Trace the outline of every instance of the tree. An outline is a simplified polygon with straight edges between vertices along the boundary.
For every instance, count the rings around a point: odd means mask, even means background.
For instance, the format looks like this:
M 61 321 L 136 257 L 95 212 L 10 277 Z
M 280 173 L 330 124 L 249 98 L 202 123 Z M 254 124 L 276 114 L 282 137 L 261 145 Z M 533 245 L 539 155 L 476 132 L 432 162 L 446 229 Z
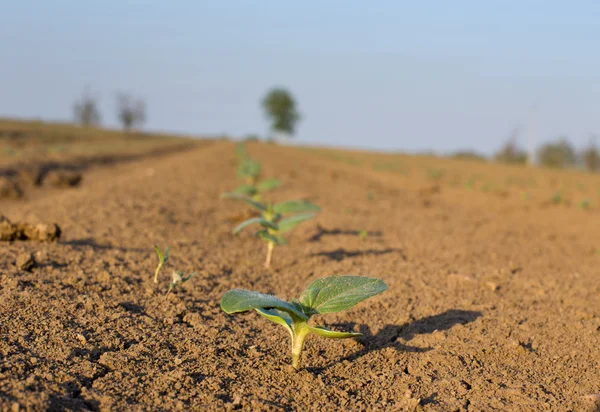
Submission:
M 546 144 L 541 147 L 538 152 L 538 158 L 541 165 L 549 167 L 560 168 L 570 167 L 575 165 L 577 159 L 576 154 L 574 149 L 564 136 L 555 142 Z
M 586 169 L 592 172 L 596 172 L 600 171 L 600 153 L 594 139 L 592 140 L 587 148 L 582 151 L 581 156 L 581 160 Z
M 146 120 L 146 105 L 144 101 L 139 99 L 135 99 L 127 93 L 119 93 L 117 96 L 117 102 L 118 118 L 122 125 L 124 131 L 128 132 L 135 128 L 140 128 Z
M 525 164 L 527 161 L 527 153 L 523 150 L 517 147 L 517 141 L 518 131 L 514 131 L 511 137 L 499 151 L 494 155 L 494 160 L 498 162 L 512 164 Z
M 287 90 L 280 88 L 276 88 L 269 91 L 262 101 L 262 105 L 265 111 L 266 115 L 269 119 L 271 123 L 271 128 L 272 132 L 284 134 L 290 136 L 294 134 L 296 123 L 300 120 L 300 116 L 296 108 L 296 103 L 292 96 Z
M 98 103 L 97 99 L 91 95 L 87 87 L 79 100 L 75 101 L 73 107 L 75 122 L 83 126 L 95 126 L 100 124 L 101 120 L 101 116 L 98 107 Z

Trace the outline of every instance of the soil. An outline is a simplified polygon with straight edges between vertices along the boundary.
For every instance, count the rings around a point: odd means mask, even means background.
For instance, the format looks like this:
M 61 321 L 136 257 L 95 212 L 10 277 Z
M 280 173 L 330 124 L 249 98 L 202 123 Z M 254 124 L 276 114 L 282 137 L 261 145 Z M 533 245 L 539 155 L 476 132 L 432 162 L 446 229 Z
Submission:
M 322 206 L 321 214 L 290 232 L 289 245 L 275 248 L 271 270 L 263 268 L 266 246 L 248 231 L 233 237 L 231 218 L 246 213 L 245 206 L 219 196 L 236 186 L 234 144 L 218 141 L 179 153 L 91 170 L 79 188 L 50 192 L 27 201 L 3 200 L 1 212 L 14 222 L 57 222 L 63 233 L 57 242 L 0 242 L 0 410 L 383 410 L 470 411 L 516 410 L 593 411 L 600 388 L 600 232 L 599 211 L 523 202 L 518 197 L 477 192 L 419 176 L 404 177 L 396 173 L 328 159 L 305 150 L 273 145 L 250 144 L 249 152 L 263 162 L 264 177 L 278 176 L 285 184 L 268 196 L 277 201 L 304 197 Z M 291 368 L 288 332 L 253 313 L 228 316 L 218 307 L 222 293 L 237 286 L 292 299 L 312 280 L 334 274 L 352 274 L 382 278 L 390 288 L 346 312 L 319 317 L 315 322 L 337 330 L 363 332 L 364 338 L 336 341 L 309 336 L 298 373 Z M 152 244 L 172 248 L 157 288 L 152 281 L 157 261 Z M 171 269 L 199 273 L 165 298 Z M 14 266 L 19 256 L 32 253 L 36 264 L 29 273 Z

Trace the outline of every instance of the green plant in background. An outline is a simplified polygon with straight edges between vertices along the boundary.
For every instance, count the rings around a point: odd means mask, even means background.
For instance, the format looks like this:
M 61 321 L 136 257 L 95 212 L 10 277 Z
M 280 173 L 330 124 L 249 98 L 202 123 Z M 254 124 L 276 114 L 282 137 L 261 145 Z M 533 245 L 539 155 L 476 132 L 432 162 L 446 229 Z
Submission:
M 283 245 L 287 243 L 285 238 L 281 234 L 287 232 L 300 223 L 314 217 L 315 213 L 303 213 L 301 212 L 320 211 L 318 206 L 308 201 L 303 200 L 299 201 L 289 201 L 273 204 L 265 204 L 255 201 L 250 198 L 236 194 L 228 193 L 225 197 L 244 201 L 251 206 L 260 211 L 261 216 L 252 218 L 245 221 L 238 225 L 233 231 L 234 235 L 238 233 L 247 226 L 254 224 L 262 225 L 262 229 L 255 233 L 255 236 L 267 242 L 267 256 L 265 262 L 265 267 L 269 268 L 271 262 L 273 250 L 276 245 Z M 299 213 L 285 218 L 284 219 L 283 215 L 290 213 Z
M 365 241 L 366 240 L 368 236 L 368 232 L 365 230 L 363 229 L 359 231 L 358 235 L 361 241 Z
M 367 277 L 345 275 L 321 278 L 313 281 L 299 297 L 288 302 L 271 295 L 240 289 L 231 289 L 221 297 L 221 308 L 228 314 L 243 312 L 254 309 L 262 316 L 269 320 L 286 328 L 291 337 L 292 366 L 298 370 L 302 349 L 306 338 L 311 332 L 326 338 L 336 339 L 353 338 L 363 335 L 361 333 L 345 332 L 338 332 L 319 326 L 310 326 L 309 321 L 312 316 L 329 313 L 334 313 L 349 309 L 358 303 L 368 298 L 381 293 L 387 289 L 387 285 L 381 280 Z
M 588 199 L 584 199 L 579 203 L 579 207 L 582 209 L 589 209 L 590 205 L 590 201 Z
M 428 177 L 434 180 L 438 180 L 442 179 L 443 175 L 444 175 L 444 171 L 440 169 L 435 169 L 429 168 L 428 167 L 427 172 Z
M 551 199 L 553 204 L 560 204 L 562 201 L 562 197 L 560 193 L 561 192 L 555 192 L 555 193 Z
M 154 248 L 156 252 L 159 262 L 156 269 L 154 277 L 154 283 L 158 283 L 158 276 L 161 269 L 164 264 L 168 259 L 169 255 L 169 247 L 167 247 L 164 253 L 161 250 L 158 246 L 154 245 Z
M 192 278 L 196 273 L 197 272 L 193 272 L 186 276 L 184 276 L 184 273 L 180 271 L 173 271 L 172 274 L 172 279 L 170 283 L 169 288 L 165 296 L 168 296 L 171 291 L 177 286 L 186 282 Z
M 259 162 L 255 161 L 248 156 L 240 161 L 237 170 L 237 174 L 238 178 L 243 179 L 247 185 L 256 185 L 261 173 L 261 165 Z
M 281 184 L 280 180 L 276 178 L 272 178 L 270 179 L 266 179 L 256 183 L 252 184 L 248 184 L 242 185 L 233 190 L 234 194 L 247 196 L 256 201 L 261 201 L 263 193 L 274 189 L 280 186 Z

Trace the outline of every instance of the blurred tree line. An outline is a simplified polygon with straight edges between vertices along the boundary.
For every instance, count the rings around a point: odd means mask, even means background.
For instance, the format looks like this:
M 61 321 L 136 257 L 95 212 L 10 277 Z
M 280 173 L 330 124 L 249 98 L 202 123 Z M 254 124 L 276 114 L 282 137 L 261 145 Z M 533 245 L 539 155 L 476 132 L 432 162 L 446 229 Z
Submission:
M 571 145 L 566 137 L 561 137 L 554 141 L 542 145 L 535 154 L 535 159 L 529 159 L 528 153 L 517 145 L 518 128 L 512 134 L 505 144 L 494 154 L 492 160 L 500 163 L 513 164 L 536 164 L 547 167 L 558 168 L 583 168 L 593 172 L 600 172 L 600 153 L 594 138 L 580 153 Z M 277 136 L 292 137 L 301 117 L 297 109 L 296 101 L 290 92 L 283 88 L 277 87 L 268 91 L 261 101 L 261 105 L 270 124 L 270 140 Z M 146 119 L 146 106 L 143 100 L 134 98 L 126 93 L 118 93 L 117 98 L 117 118 L 126 132 L 142 127 Z M 89 126 L 100 125 L 101 117 L 98 105 L 98 99 L 86 88 L 82 96 L 73 105 L 75 120 L 78 124 Z M 483 161 L 489 160 L 483 155 L 469 150 L 465 150 L 454 153 L 455 158 Z M 258 140 L 259 136 L 252 135 L 247 138 Z
M 552 142 L 543 144 L 537 151 L 533 163 L 546 167 L 557 168 L 570 168 L 579 167 L 592 172 L 600 172 L 600 152 L 596 143 L 595 138 L 591 140 L 587 147 L 578 152 L 572 144 L 563 136 Z M 494 160 L 501 163 L 514 164 L 524 164 L 528 162 L 528 154 L 522 149 L 518 147 L 515 135 L 505 143 L 505 144 L 493 157 Z

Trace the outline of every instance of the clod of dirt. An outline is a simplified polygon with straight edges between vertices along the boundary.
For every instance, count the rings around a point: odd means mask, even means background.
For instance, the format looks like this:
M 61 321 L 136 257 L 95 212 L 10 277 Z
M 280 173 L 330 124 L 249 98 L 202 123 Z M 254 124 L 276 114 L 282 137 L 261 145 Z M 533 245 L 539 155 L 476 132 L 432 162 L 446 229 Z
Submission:
M 57 224 L 51 223 L 52 224 L 41 223 L 36 225 L 32 225 L 27 223 L 12 223 L 9 219 L 4 216 L 0 215 L 0 241 L 31 240 L 50 242 L 57 240 L 61 234 L 61 229 Z
M 23 193 L 21 189 L 18 184 L 11 179 L 7 177 L 0 176 L 0 198 L 4 198 L 15 199 L 22 197 Z
M 78 186 L 81 182 L 82 178 L 82 174 L 78 172 L 73 171 L 59 170 L 52 170 L 45 175 L 43 179 L 43 185 L 58 188 L 74 187 Z
M 38 167 L 33 166 L 31 167 L 24 167 L 19 170 L 17 176 L 19 183 L 25 186 L 39 186 L 42 181 L 42 170 Z
M 26 271 L 30 271 L 34 268 L 36 263 L 34 257 L 31 253 L 22 253 L 17 257 L 15 265 L 20 270 Z

